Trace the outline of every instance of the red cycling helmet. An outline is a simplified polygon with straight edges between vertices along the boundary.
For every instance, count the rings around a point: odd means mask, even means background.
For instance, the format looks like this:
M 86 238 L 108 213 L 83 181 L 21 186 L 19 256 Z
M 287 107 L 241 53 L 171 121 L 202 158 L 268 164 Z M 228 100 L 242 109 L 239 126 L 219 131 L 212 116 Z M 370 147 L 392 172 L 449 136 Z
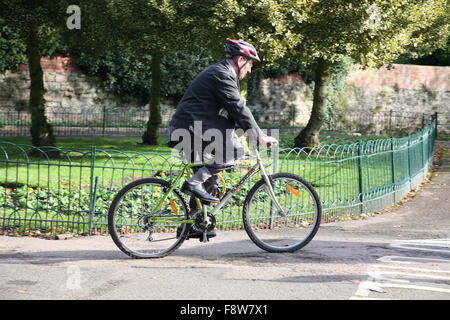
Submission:
M 257 61 L 260 62 L 260 59 L 253 45 L 241 40 L 230 39 L 228 38 L 226 43 L 225 52 L 227 53 L 227 57 L 242 56 L 247 58 L 248 59 L 252 59 Z

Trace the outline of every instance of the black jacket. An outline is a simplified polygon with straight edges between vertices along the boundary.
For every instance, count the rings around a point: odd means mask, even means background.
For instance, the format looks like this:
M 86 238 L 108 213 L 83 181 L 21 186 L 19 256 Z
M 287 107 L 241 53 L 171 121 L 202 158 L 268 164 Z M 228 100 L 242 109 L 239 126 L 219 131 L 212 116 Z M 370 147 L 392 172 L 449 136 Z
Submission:
M 249 134 L 255 137 L 260 137 L 262 133 L 245 101 L 240 98 L 240 92 L 238 83 L 235 72 L 225 59 L 220 62 L 210 66 L 197 75 L 183 96 L 170 123 L 170 127 L 191 129 L 195 121 L 201 121 L 202 125 L 203 133 L 207 130 L 212 128 L 220 130 L 225 137 L 226 130 L 240 128 L 246 131 L 250 129 Z

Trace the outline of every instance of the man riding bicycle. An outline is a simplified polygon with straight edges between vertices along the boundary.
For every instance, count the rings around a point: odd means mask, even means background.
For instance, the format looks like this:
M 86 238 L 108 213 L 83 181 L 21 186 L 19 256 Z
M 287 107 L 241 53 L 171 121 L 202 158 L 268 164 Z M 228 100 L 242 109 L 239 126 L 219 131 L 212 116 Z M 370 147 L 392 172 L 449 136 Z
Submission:
M 245 101 L 241 99 L 239 82 L 251 71 L 253 60 L 260 62 L 256 49 L 250 44 L 242 40 L 227 39 L 225 48 L 226 59 L 210 66 L 201 72 L 192 82 L 182 98 L 170 123 L 168 145 L 183 152 L 187 161 L 192 162 L 201 161 L 204 165 L 196 168 L 194 175 L 183 184 L 181 191 L 189 195 L 194 196 L 205 202 L 220 202 L 216 196 L 219 180 L 216 174 L 235 165 L 244 153 L 243 147 L 234 139 L 235 130 L 240 129 L 247 133 L 250 139 L 266 144 L 276 145 L 278 141 L 274 138 L 266 135 L 261 131 Z M 207 130 L 214 130 L 222 136 L 218 139 L 217 135 L 210 137 Z M 212 142 L 216 143 L 213 151 L 209 155 L 206 151 Z M 191 209 L 196 203 L 191 200 Z M 208 233 L 209 238 L 216 234 Z M 196 237 L 193 233 L 190 237 Z

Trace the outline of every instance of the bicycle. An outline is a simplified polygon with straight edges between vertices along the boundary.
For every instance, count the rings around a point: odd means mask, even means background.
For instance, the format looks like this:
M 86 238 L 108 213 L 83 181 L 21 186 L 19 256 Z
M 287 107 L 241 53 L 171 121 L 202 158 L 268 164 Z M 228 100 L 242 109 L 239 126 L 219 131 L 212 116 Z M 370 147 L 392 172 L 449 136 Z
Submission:
M 192 225 L 203 232 L 203 242 L 208 242 L 207 233 L 215 229 L 217 215 L 221 209 L 250 177 L 260 171 L 262 178 L 256 182 L 246 195 L 243 207 L 243 226 L 251 240 L 259 247 L 269 252 L 294 252 L 305 246 L 313 239 L 320 225 L 322 210 L 320 199 L 314 188 L 302 177 L 289 173 L 276 173 L 268 176 L 258 150 L 254 147 L 256 162 L 238 183 L 222 196 L 210 213 L 208 209 L 210 204 L 201 202 L 198 198 L 195 199 L 198 210 L 192 213 L 182 193 L 175 187 L 183 175 L 192 176 L 192 167 L 203 165 L 194 163 L 185 163 L 172 183 L 158 178 L 143 178 L 130 183 L 121 189 L 113 200 L 108 212 L 108 228 L 114 242 L 121 251 L 134 258 L 161 258 L 177 250 L 187 237 Z

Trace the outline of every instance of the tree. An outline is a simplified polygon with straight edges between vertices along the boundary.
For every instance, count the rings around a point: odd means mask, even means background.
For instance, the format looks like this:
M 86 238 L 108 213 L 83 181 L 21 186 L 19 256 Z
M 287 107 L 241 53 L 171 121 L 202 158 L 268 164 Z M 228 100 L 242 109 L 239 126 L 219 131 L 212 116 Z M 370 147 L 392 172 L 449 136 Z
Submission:
M 408 58 L 402 55 L 395 63 L 406 64 L 426 65 L 441 66 L 450 66 L 450 37 L 445 48 L 435 50 L 432 54 L 423 56 L 418 58 Z
M 199 44 L 212 51 L 216 58 L 224 58 L 225 39 L 229 37 L 241 37 L 253 42 L 257 45 L 261 43 L 275 45 L 275 39 L 268 41 L 264 34 L 257 31 L 263 27 L 252 27 L 256 20 L 261 25 L 273 27 L 270 19 L 273 15 L 268 8 L 268 4 L 274 4 L 273 0 L 267 1 L 263 4 L 255 0 L 251 0 L 243 4 L 233 0 L 206 0 L 201 2 L 194 0 L 179 1 L 175 0 L 124 0 L 114 2 L 120 13 L 114 25 L 122 31 L 121 40 L 126 47 L 133 47 L 134 52 L 139 52 L 143 55 L 150 54 L 152 58 L 152 83 L 150 97 L 150 117 L 147 125 L 147 129 L 142 138 L 145 144 L 157 144 L 157 135 L 161 120 L 159 103 L 161 87 L 160 63 L 162 55 L 178 50 L 182 50 Z M 265 31 L 266 36 L 270 33 Z M 132 20 L 133 24 L 128 23 Z
M 171 52 L 185 43 L 182 38 L 188 35 L 182 33 L 183 20 L 182 15 L 182 8 L 183 2 L 168 0 L 119 0 L 111 4 L 117 14 L 112 17 L 116 28 L 122 32 L 118 39 L 118 46 L 122 48 L 132 49 L 140 56 L 151 55 L 151 77 L 150 100 L 149 106 L 150 110 L 150 114 L 146 130 L 142 137 L 143 144 L 157 145 L 158 131 L 161 124 L 160 104 L 161 82 L 161 59 L 164 54 Z
M 7 70 L 12 70 L 16 68 L 21 64 L 26 63 L 25 45 L 18 35 L 0 19 L 0 58 L 1 56 L 0 65 L 0 74 Z
M 187 11 L 183 8 L 189 5 L 190 1 L 160 0 L 118 0 L 114 1 L 102 0 L 103 4 L 101 6 L 97 3 L 83 2 L 83 8 L 95 6 L 95 9 L 87 11 L 90 19 L 87 26 L 87 30 L 82 37 L 96 38 L 96 41 L 91 41 L 93 50 L 83 51 L 95 54 L 109 50 L 131 51 L 136 55 L 147 61 L 151 61 L 151 81 L 149 106 L 150 114 L 146 130 L 142 137 L 143 144 L 157 145 L 158 130 L 161 124 L 160 104 L 161 84 L 161 60 L 164 55 L 182 47 L 188 43 L 190 33 L 185 24 L 193 22 L 186 20 Z M 109 24 L 111 32 L 102 28 L 98 29 L 98 23 Z
M 314 98 L 311 116 L 307 126 L 295 137 L 295 145 L 301 147 L 319 144 L 319 132 L 326 118 L 326 100 L 333 65 L 341 61 L 344 57 L 348 56 L 365 68 L 377 68 L 383 65 L 389 65 L 401 55 L 406 53 L 417 56 L 431 53 L 435 49 L 445 45 L 449 32 L 448 2 L 444 0 L 342 0 L 333 1 L 319 0 L 315 1 L 299 0 L 295 1 L 280 1 L 279 9 L 281 13 L 280 24 L 285 31 L 282 37 L 289 48 L 288 56 L 314 68 Z
M 57 2 L 53 1 L 37 0 L 30 1 L 12 0 L 0 0 L 0 6 L 2 9 L 0 12 L 0 17 L 8 27 L 14 29 L 25 43 L 26 51 L 26 56 L 28 64 L 31 83 L 30 90 L 29 106 L 31 110 L 31 117 L 32 121 L 31 128 L 32 143 L 34 147 L 50 146 L 54 146 L 55 142 L 52 128 L 45 115 L 45 109 L 43 72 L 40 64 L 41 52 L 41 45 L 38 33 L 39 28 L 44 25 L 50 25 L 56 22 L 59 12 Z
M 96 1 L 80 0 L 78 4 L 82 13 L 82 26 L 79 32 L 66 31 L 66 35 L 73 43 L 82 61 L 94 61 L 106 54 L 118 54 L 123 57 L 132 56 L 146 62 L 150 62 L 151 68 L 151 81 L 149 101 L 150 109 L 150 114 L 146 130 L 142 137 L 142 143 L 147 144 L 157 145 L 158 130 L 161 124 L 160 104 L 161 84 L 161 62 L 164 55 L 183 49 L 192 44 L 192 31 L 195 27 L 195 21 L 188 15 L 193 12 L 198 12 L 195 1 L 157 0 L 100 0 Z M 63 0 L 68 4 L 68 0 Z
M 267 0 L 263 1 L 257 0 L 238 1 L 230 0 L 207 0 L 202 2 L 199 9 L 193 10 L 194 15 L 189 16 L 196 22 L 192 33 L 196 35 L 197 39 L 209 49 L 211 50 L 216 59 L 223 59 L 225 55 L 224 49 L 226 38 L 241 39 L 250 42 L 256 48 L 261 59 L 261 63 L 254 63 L 252 70 L 253 72 L 276 66 L 278 66 L 281 59 L 286 53 L 287 47 L 283 37 L 284 31 L 280 14 L 278 1 L 274 0 Z M 248 77 L 240 81 L 241 96 L 246 99 Z
M 169 53 L 179 50 L 185 50 L 200 43 L 204 47 L 212 51 L 216 57 L 224 58 L 224 47 L 226 38 L 233 37 L 246 39 L 255 44 L 265 56 L 265 61 L 270 61 L 281 52 L 282 45 L 277 44 L 279 40 L 271 35 L 276 29 L 276 17 L 270 7 L 276 4 L 274 0 L 261 2 L 253 0 L 241 4 L 233 0 L 207 0 L 200 2 L 193 0 L 178 1 L 174 0 L 101 0 L 99 1 L 80 1 L 80 5 L 83 15 L 81 32 L 76 35 L 77 46 L 82 50 L 81 55 L 95 57 L 109 50 L 131 51 L 138 56 L 151 58 L 142 60 L 151 61 L 150 115 L 145 133 L 142 138 L 144 144 L 157 144 L 158 129 L 161 123 L 160 107 L 161 77 L 161 58 Z M 105 29 L 105 25 L 113 26 L 111 30 Z

